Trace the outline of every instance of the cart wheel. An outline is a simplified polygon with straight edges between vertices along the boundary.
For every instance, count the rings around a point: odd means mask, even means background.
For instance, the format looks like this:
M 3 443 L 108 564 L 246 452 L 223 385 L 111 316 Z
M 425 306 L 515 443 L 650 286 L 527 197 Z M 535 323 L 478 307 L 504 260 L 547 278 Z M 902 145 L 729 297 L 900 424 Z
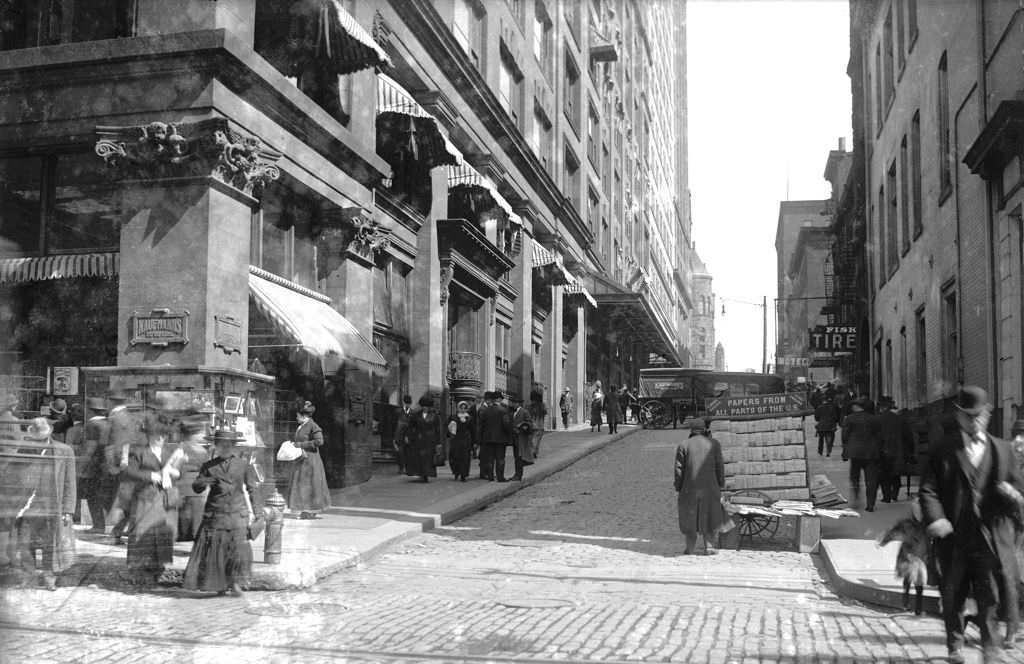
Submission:
M 779 520 L 773 516 L 754 514 L 746 514 L 739 522 L 737 527 L 739 536 L 749 538 L 756 536 L 764 538 L 770 538 L 777 532 Z
M 641 423 L 644 428 L 664 428 L 671 422 L 671 418 L 666 407 L 661 401 L 652 400 L 645 403 L 641 406 L 640 417 Z

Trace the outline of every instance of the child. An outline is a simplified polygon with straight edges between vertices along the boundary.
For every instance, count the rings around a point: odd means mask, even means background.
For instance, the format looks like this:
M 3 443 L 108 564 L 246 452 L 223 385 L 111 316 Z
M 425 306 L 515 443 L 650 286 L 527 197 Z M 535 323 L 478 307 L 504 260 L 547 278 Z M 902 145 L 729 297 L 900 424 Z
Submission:
M 914 611 L 915 615 L 922 615 L 923 589 L 927 579 L 928 537 L 921 519 L 920 507 L 915 501 L 912 505 L 912 515 L 901 520 L 892 526 L 879 540 L 879 545 L 883 546 L 892 541 L 900 541 L 901 545 L 898 552 L 895 570 L 898 577 L 903 579 L 903 609 L 909 611 L 909 586 L 914 585 L 916 595 Z

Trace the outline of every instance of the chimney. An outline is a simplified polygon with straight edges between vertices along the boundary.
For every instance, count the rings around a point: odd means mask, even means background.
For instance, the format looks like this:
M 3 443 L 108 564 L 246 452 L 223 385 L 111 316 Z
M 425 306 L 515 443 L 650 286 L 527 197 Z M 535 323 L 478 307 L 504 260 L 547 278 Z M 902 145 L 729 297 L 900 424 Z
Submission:
M 845 146 L 845 137 L 839 137 L 838 142 L 838 149 L 841 153 L 846 151 Z

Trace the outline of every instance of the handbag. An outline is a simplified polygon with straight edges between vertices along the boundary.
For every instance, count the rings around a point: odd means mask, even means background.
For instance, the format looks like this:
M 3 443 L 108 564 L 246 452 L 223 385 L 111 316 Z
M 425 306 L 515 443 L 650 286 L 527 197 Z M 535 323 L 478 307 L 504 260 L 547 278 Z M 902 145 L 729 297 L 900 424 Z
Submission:
M 251 501 L 247 488 L 243 484 L 243 492 L 249 512 L 249 518 L 247 526 L 247 531 L 246 535 L 248 540 L 254 540 L 262 534 L 266 526 L 266 521 L 265 512 L 255 513 L 253 509 Z
M 300 458 L 304 455 L 304 451 L 295 445 L 293 441 L 288 440 L 283 442 L 277 452 L 276 457 L 278 461 L 293 461 Z

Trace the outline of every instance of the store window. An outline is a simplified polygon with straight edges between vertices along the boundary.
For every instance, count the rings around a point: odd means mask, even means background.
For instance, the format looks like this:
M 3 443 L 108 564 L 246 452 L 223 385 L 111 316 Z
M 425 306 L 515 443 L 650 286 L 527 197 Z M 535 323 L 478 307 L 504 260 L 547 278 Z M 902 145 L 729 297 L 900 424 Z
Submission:
M 34 156 L 16 156 L 0 158 L 0 237 L 4 242 L 3 254 L 39 255 L 118 249 L 120 241 L 119 224 L 123 217 L 118 185 L 105 170 L 102 162 L 91 153 L 80 152 Z
M 303 286 L 315 289 L 317 284 L 316 269 L 316 247 L 312 235 L 315 211 L 313 203 L 293 193 L 272 187 L 264 193 L 260 209 L 253 214 L 252 221 L 250 260 L 253 265 Z
M 3 0 L 0 4 L 0 50 L 10 50 L 76 42 L 131 37 L 134 31 L 134 0 Z

